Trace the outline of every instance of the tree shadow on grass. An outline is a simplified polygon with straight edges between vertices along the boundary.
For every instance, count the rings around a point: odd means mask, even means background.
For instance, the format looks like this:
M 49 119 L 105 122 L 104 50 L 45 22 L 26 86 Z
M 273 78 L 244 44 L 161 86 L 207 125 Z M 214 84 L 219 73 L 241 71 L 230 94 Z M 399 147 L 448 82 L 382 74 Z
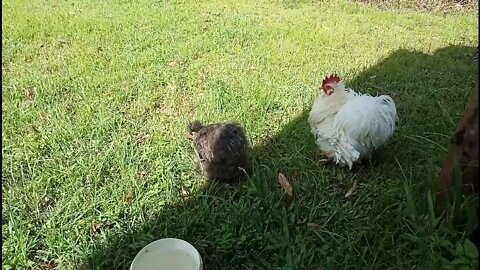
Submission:
M 109 235 L 105 245 L 95 246 L 83 265 L 89 269 L 128 269 L 137 252 L 148 243 L 161 238 L 172 237 L 184 239 L 196 246 L 204 260 L 204 269 L 274 269 L 329 268 L 342 265 L 357 268 L 371 267 L 384 269 L 395 266 L 399 255 L 415 261 L 407 253 L 411 247 L 394 232 L 401 229 L 399 213 L 390 214 L 403 199 L 400 190 L 400 181 L 407 179 L 413 182 L 432 181 L 438 172 L 449 140 L 473 86 L 476 66 L 472 58 L 474 47 L 450 46 L 430 54 L 401 50 L 395 52 L 377 64 L 346 83 L 349 87 L 363 92 L 392 94 L 396 103 L 400 120 L 396 134 L 386 146 L 375 153 L 372 165 L 357 166 L 352 172 L 336 166 L 320 164 L 314 140 L 307 122 L 309 107 L 290 122 L 277 134 L 253 148 L 255 171 L 251 180 L 241 186 L 208 185 L 186 198 L 182 198 L 164 207 L 138 227 L 125 229 L 123 233 Z M 276 182 L 279 171 L 285 174 L 294 187 L 295 199 L 287 206 L 282 191 Z M 346 199 L 344 195 L 354 178 L 362 183 L 352 198 Z M 387 242 L 384 237 L 396 239 L 395 244 Z

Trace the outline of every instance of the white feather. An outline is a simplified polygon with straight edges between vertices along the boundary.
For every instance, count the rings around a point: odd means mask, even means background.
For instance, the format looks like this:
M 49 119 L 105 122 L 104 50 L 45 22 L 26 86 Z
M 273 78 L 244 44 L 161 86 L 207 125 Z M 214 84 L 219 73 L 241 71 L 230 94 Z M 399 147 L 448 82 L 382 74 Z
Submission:
M 334 159 L 337 164 L 346 165 L 351 169 L 354 163 L 358 162 L 360 159 L 368 157 L 372 151 L 385 144 L 390 137 L 394 134 L 395 128 L 395 124 L 397 117 L 395 104 L 391 97 L 383 95 L 376 97 L 364 94 L 357 94 L 353 90 L 346 88 L 341 82 L 330 84 L 335 93 L 328 95 L 322 94 L 318 96 L 313 105 L 308 120 L 311 127 L 311 132 L 315 135 L 317 144 L 321 150 Z

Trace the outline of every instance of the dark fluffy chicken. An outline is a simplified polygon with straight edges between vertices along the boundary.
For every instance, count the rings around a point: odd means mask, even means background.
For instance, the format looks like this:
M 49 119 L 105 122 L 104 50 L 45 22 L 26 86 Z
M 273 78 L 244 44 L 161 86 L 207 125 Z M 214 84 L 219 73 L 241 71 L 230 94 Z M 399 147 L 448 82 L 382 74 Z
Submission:
M 238 123 L 219 123 L 203 126 L 199 121 L 195 121 L 189 124 L 189 129 L 199 160 L 200 166 L 207 176 L 208 179 L 223 182 L 234 183 L 243 179 L 252 173 L 252 163 L 247 139 L 243 129 Z

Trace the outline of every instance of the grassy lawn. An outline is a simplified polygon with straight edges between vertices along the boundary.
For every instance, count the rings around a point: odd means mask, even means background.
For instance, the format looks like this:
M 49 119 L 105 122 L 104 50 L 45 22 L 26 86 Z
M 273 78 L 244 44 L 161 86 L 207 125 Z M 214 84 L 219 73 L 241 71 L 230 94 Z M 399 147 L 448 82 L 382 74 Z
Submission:
M 449 260 L 467 260 L 472 253 L 466 232 L 470 227 L 455 228 L 446 218 L 440 220 L 428 209 L 436 202 L 428 203 L 430 190 L 440 169 L 450 137 L 470 95 L 477 69 L 472 57 L 478 38 L 478 15 L 470 11 L 460 11 L 450 14 L 381 9 L 344 0 L 331 2 L 282 0 L 248 1 L 221 0 L 215 1 L 44 1 L 2 0 L 2 235 L 3 269 L 127 269 L 138 251 L 148 242 L 165 237 L 177 237 L 191 242 L 200 252 L 208 269 L 438 269 Z M 376 152 L 373 164 L 350 171 L 320 163 L 306 117 L 323 77 L 331 72 L 338 72 L 351 87 L 361 92 L 394 94 L 400 119 L 397 132 L 387 146 Z M 193 149 L 186 137 L 186 124 L 194 118 L 206 122 L 237 120 L 246 128 L 255 155 L 255 171 L 252 179 L 243 185 L 234 187 L 206 183 L 192 165 Z M 296 198 L 287 206 L 276 178 L 280 171 L 291 181 Z M 360 183 L 351 197 L 344 197 L 355 179 Z

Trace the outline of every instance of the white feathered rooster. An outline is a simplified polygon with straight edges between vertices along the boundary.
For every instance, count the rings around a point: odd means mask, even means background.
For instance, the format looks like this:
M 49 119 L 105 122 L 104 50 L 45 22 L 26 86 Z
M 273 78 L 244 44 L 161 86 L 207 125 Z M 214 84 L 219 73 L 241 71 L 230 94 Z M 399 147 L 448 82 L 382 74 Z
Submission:
M 316 99 L 309 114 L 308 122 L 316 139 L 316 143 L 327 159 L 343 166 L 347 165 L 351 169 L 353 165 L 363 159 L 369 158 L 372 151 L 385 144 L 394 133 L 397 119 L 395 103 L 389 95 L 383 95 L 374 97 L 367 94 L 360 94 L 355 92 L 351 89 L 345 87 L 344 83 L 335 75 L 331 75 L 323 80 L 321 87 L 324 93 L 320 93 Z

